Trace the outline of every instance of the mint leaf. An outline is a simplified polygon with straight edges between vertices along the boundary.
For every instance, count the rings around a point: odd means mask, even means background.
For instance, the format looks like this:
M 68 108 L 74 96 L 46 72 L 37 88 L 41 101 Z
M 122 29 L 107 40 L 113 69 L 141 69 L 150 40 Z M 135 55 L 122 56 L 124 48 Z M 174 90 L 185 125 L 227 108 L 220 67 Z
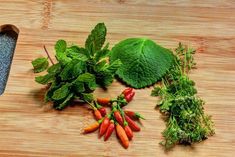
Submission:
M 89 83 L 90 82 L 94 82 L 95 80 L 95 75 L 94 75 L 90 73 L 86 73 L 79 75 L 79 76 L 76 80 L 81 82 L 85 82 Z
M 82 62 L 78 60 L 75 59 L 73 60 L 72 61 L 65 65 L 64 69 L 62 69 L 62 70 L 59 76 L 60 76 L 62 81 L 68 80 L 76 78 L 79 74 L 81 74 L 83 69 L 79 69 L 84 67 L 82 67 L 83 62 Z
M 104 69 L 105 69 L 105 64 L 106 66 L 107 62 L 106 60 L 102 60 L 102 61 L 97 63 L 94 67 L 94 70 L 98 73 Z
M 94 58 L 96 62 L 97 62 L 102 59 L 108 56 L 108 55 L 110 51 L 108 48 L 109 44 L 110 43 L 106 44 L 106 45 L 103 49 L 98 51 L 95 53 L 95 57 Z
M 93 94 L 91 93 L 82 93 L 82 99 L 86 102 L 92 102 L 94 99 Z
M 71 61 L 72 59 L 67 56 L 65 52 L 66 52 L 67 45 L 66 41 L 62 40 L 58 40 L 56 44 L 55 45 L 56 57 L 58 61 L 64 65 Z
M 85 61 L 89 58 L 86 53 L 85 51 L 84 53 L 84 49 L 77 47 L 79 46 L 74 45 L 66 49 L 66 52 L 67 56 L 73 59 L 75 59 Z
M 57 64 L 55 64 L 49 67 L 47 70 L 48 73 L 57 73 L 61 71 L 61 66 L 58 62 Z
M 73 83 L 73 88 L 76 93 L 78 94 L 84 92 L 85 92 L 86 88 L 85 90 L 84 82 L 76 81 Z
M 62 40 L 58 40 L 55 46 L 56 53 L 64 53 L 66 51 L 67 45 L 66 41 Z
M 41 72 L 47 69 L 49 64 L 48 60 L 46 59 L 48 58 L 43 57 L 42 58 L 38 58 L 33 61 L 32 60 L 33 69 L 34 67 L 34 72 L 37 73 Z
M 76 91 L 82 92 L 86 91 L 86 89 L 89 91 L 92 91 L 97 87 L 95 75 L 88 73 L 84 73 L 80 75 L 79 75 L 77 79 L 73 82 L 73 85 L 77 88 Z M 85 85 L 89 88 L 87 88 L 85 89 Z
M 118 59 L 114 61 L 104 70 L 110 73 L 115 73 L 120 66 L 121 68 L 122 62 L 119 60 L 121 59 Z
M 44 85 L 49 83 L 53 81 L 54 77 L 55 76 L 51 74 L 47 74 L 43 76 L 39 76 L 35 77 L 35 80 L 36 82 Z
M 91 33 L 88 37 L 85 44 L 85 48 L 89 51 L 92 56 L 93 56 L 95 52 L 101 49 L 105 41 L 106 33 L 107 32 L 106 27 L 104 23 L 98 23 L 95 27 L 91 32 Z
M 108 72 L 102 71 L 100 71 L 96 76 L 96 81 L 99 86 L 104 88 L 108 86 L 113 82 L 114 78 L 114 74 Z
M 70 85 L 71 84 L 67 83 L 66 84 L 61 86 L 59 89 L 55 90 L 53 94 L 52 99 L 56 100 L 60 100 L 64 98 L 69 94 L 70 90 L 69 91 Z
M 111 51 L 110 58 L 111 64 L 115 62 L 116 60 L 120 59 L 123 65 L 117 70 L 116 74 L 126 83 L 131 86 L 135 88 L 142 88 L 151 85 L 161 79 L 167 71 L 171 66 L 173 62 L 173 56 L 171 51 L 158 45 L 151 40 L 142 38 L 131 38 L 124 40 L 115 45 Z
M 87 71 L 87 67 L 86 62 L 84 62 L 80 61 L 80 62 L 75 63 L 72 70 L 72 75 L 75 77 L 77 77 L 81 74 Z
M 54 101 L 52 98 L 54 91 L 58 89 L 59 87 L 60 89 L 60 85 L 59 85 L 54 81 L 53 81 L 50 86 L 50 87 L 46 93 L 45 94 L 44 101 L 46 102 L 50 101 Z
M 65 98 L 67 99 L 63 100 L 64 101 L 60 103 L 60 102 L 55 103 L 54 105 L 57 110 L 61 110 L 65 108 L 67 105 L 68 107 L 69 102 L 73 99 L 74 94 L 72 93 L 71 93 Z

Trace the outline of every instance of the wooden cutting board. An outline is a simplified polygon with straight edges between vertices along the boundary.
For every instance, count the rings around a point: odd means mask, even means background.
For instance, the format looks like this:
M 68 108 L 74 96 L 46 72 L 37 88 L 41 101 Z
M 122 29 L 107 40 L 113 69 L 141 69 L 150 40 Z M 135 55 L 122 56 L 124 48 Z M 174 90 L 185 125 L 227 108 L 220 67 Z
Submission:
M 14 24 L 19 28 L 20 32 L 16 49 L 5 93 L 0 98 L 0 156 L 24 157 L 29 156 L 68 156 L 72 157 L 79 156 L 139 156 L 150 157 L 154 156 L 191 157 L 231 157 L 235 151 L 235 64 L 235 4 L 232 0 L 222 1 L 218 0 L 210 1 L 189 1 L 185 0 L 179 1 L 111 0 L 99 0 L 95 1 L 79 0 L 40 0 L 36 1 L 20 0 L 0 0 L 0 25 L 7 24 Z M 105 22 L 108 29 L 107 41 L 112 45 L 127 37 L 147 37 L 168 48 L 175 48 L 179 41 L 192 46 L 197 50 L 196 58 L 197 68 L 189 75 L 196 83 L 198 94 L 206 101 L 205 112 L 212 115 L 215 123 L 216 133 L 213 137 L 191 147 L 187 146 L 176 146 L 172 151 L 167 152 L 158 144 L 162 138 L 161 133 L 166 126 L 160 117 L 159 111 L 154 109 L 158 99 L 150 96 L 152 88 L 137 90 L 135 100 L 129 104 L 126 108 L 142 113 L 148 119 L 143 122 L 142 131 L 134 134 L 134 139 L 127 150 L 123 149 L 113 134 L 109 141 L 105 142 L 97 137 L 97 133 L 86 135 L 81 134 L 82 128 L 94 121 L 91 112 L 84 106 L 70 107 L 60 112 L 43 105 L 42 99 L 44 90 L 42 86 L 34 82 L 35 75 L 32 70 L 31 61 L 37 57 L 45 56 L 42 45 L 46 45 L 51 54 L 54 54 L 53 46 L 58 39 L 64 39 L 72 43 L 83 45 L 88 33 L 99 22 Z M 115 97 L 126 87 L 116 81 L 105 91 L 99 89 L 95 91 L 95 96 Z

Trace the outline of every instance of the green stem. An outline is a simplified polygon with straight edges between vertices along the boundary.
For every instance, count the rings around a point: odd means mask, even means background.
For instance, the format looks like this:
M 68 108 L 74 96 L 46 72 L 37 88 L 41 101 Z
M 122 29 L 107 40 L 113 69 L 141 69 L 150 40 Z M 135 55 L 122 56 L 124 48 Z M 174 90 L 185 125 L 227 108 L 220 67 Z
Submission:
M 88 104 L 93 110 L 97 108 L 92 104 L 90 102 L 86 101 L 87 104 L 88 102 Z
M 119 104 L 117 104 L 117 107 L 120 112 L 124 122 L 124 126 L 127 126 L 128 124 L 128 123 L 125 118 L 125 114 L 123 110 L 121 108 Z

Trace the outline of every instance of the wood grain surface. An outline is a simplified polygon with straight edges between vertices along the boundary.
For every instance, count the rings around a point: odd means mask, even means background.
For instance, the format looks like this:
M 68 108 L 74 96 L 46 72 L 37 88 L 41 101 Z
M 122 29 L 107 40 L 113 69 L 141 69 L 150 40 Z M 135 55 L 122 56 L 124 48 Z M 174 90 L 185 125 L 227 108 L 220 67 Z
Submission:
M 229 157 L 234 155 L 235 151 L 235 54 L 235 0 L 204 0 L 200 1 L 180 0 L 169 1 L 145 0 L 101 0 L 97 1 L 87 0 L 10 0 L 0 0 L 0 25 L 7 24 L 14 24 L 19 28 L 20 32 L 8 83 L 5 93 L 0 98 L 0 157 L 11 156 L 15 157 L 40 156 L 66 156 L 70 157 L 91 156 L 137 156 L 150 157 L 154 156 L 187 157 Z M 147 37 L 168 48 L 175 48 L 179 41 L 192 46 L 197 49 L 196 60 L 198 68 L 191 73 L 190 77 L 195 80 L 200 96 L 206 101 L 205 112 L 211 114 L 215 123 L 216 134 L 207 140 L 192 146 L 176 146 L 171 152 L 166 152 L 159 144 L 162 138 L 161 133 L 165 127 L 165 123 L 161 120 L 159 111 L 154 109 L 157 99 L 149 96 L 152 88 L 137 90 L 135 100 L 126 107 L 141 113 L 148 119 L 142 123 L 142 131 L 134 134 L 134 139 L 127 150 L 123 149 L 113 134 L 109 141 L 105 142 L 97 137 L 97 133 L 86 135 L 81 134 L 82 128 L 93 121 L 91 112 L 84 106 L 78 106 L 70 107 L 61 112 L 50 109 L 49 105 L 44 105 L 42 99 L 44 92 L 43 86 L 34 82 L 35 75 L 32 70 L 31 61 L 37 57 L 44 56 L 43 45 L 47 45 L 49 52 L 54 53 L 53 46 L 58 39 L 64 39 L 72 43 L 83 45 L 88 33 L 99 22 L 105 22 L 108 29 L 107 40 L 112 46 L 120 40 L 129 37 Z M 105 91 L 99 89 L 95 91 L 95 96 L 116 97 L 125 86 L 116 81 Z

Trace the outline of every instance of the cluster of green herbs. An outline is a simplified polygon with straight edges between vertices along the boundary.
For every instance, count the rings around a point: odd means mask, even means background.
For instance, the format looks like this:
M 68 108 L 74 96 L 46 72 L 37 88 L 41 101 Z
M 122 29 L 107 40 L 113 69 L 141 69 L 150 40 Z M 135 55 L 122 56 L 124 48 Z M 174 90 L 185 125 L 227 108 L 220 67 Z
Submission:
M 210 116 L 205 114 L 203 106 L 204 102 L 200 97 L 196 96 L 197 91 L 195 87 L 195 83 L 188 78 L 188 73 L 191 69 L 195 67 L 195 63 L 193 58 L 194 50 L 183 45 L 180 42 L 178 47 L 175 51 L 175 61 L 171 68 L 168 72 L 163 78 L 160 85 L 156 86 L 152 92 L 152 96 L 160 96 L 160 101 L 157 105 L 162 113 L 166 119 L 166 129 L 162 132 L 164 139 L 161 143 L 167 149 L 172 148 L 176 144 L 190 144 L 201 141 L 214 134 L 213 123 Z
M 109 43 L 104 46 L 107 31 L 104 23 L 97 24 L 88 37 L 85 43 L 85 47 L 80 47 L 76 45 L 72 45 L 68 46 L 65 40 L 61 40 L 57 41 L 55 47 L 57 63 L 55 65 L 48 54 L 48 58 L 39 58 L 33 61 L 32 62 L 34 69 L 35 73 L 41 72 L 47 69 L 47 74 L 43 76 L 36 76 L 35 81 L 41 84 L 49 86 L 47 91 L 45 95 L 45 102 L 52 101 L 55 109 L 59 109 L 60 110 L 66 107 L 71 101 L 75 99 L 79 99 L 85 102 L 89 102 L 93 100 L 92 92 L 99 86 L 104 88 L 110 85 L 113 81 L 115 72 L 119 68 L 121 64 L 120 60 L 117 60 L 111 64 L 108 63 L 107 57 L 111 51 L 108 49 Z M 53 65 L 49 67 L 48 59 L 50 59 Z

